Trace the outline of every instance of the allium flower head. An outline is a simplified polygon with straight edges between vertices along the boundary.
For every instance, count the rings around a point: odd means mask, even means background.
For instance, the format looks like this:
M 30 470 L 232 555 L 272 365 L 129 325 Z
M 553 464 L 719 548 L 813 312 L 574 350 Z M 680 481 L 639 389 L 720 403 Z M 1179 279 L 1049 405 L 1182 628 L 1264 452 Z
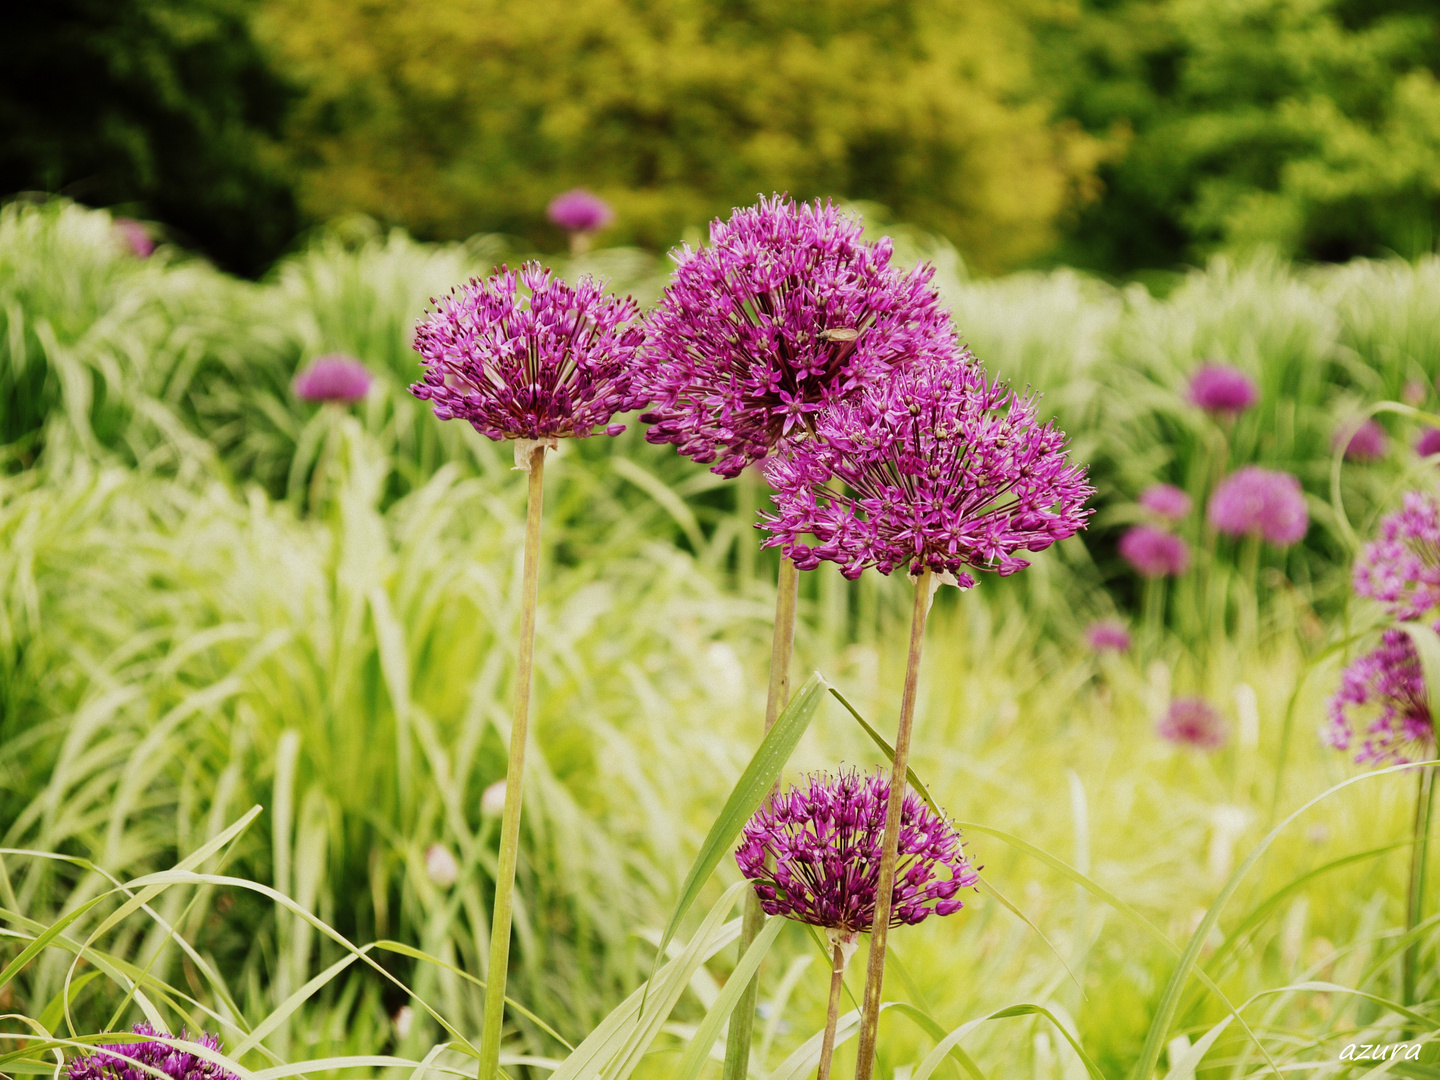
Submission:
M 131 1058 L 157 1070 L 173 1080 L 237 1080 L 236 1076 L 219 1065 L 187 1052 L 174 1049 L 162 1042 L 144 1041 L 132 1043 L 100 1045 L 94 1053 L 76 1058 L 69 1066 L 67 1074 L 70 1080 L 155 1080 L 154 1075 L 123 1059 Z M 192 1040 L 184 1030 L 175 1038 L 179 1041 L 193 1042 L 217 1052 L 222 1048 L 218 1036 L 202 1034 Z M 145 1036 L 160 1035 L 148 1023 L 140 1022 L 132 1028 L 134 1034 Z
M 1177 521 L 1187 516 L 1192 508 L 1192 500 L 1188 494 L 1173 484 L 1154 484 L 1143 491 L 1137 501 L 1142 508 L 1161 518 L 1172 521 Z
M 128 250 L 138 258 L 148 258 L 154 251 L 156 243 L 150 231 L 143 223 L 130 218 L 120 217 L 114 219 L 113 226 Z
M 1420 434 L 1415 445 L 1415 451 L 1418 456 L 1427 457 L 1440 453 L 1440 428 L 1428 428 Z
M 1009 575 L 1029 565 L 1017 552 L 1042 550 L 1084 527 L 1090 512 L 1082 505 L 1092 493 L 1083 467 L 1068 462 L 1064 434 L 1051 422 L 1037 423 L 1035 399 L 1019 397 L 1001 382 L 990 380 L 967 350 L 948 358 L 924 357 L 867 386 L 854 400 L 836 402 L 816 418 L 814 438 L 791 441 L 765 468 L 778 512 L 761 524 L 771 535 L 764 546 L 780 546 L 800 569 L 813 569 L 822 560 L 834 562 L 852 580 L 871 565 L 887 576 L 898 566 L 953 574 L 963 588 L 975 584 L 969 568 Z M 800 539 L 809 534 L 819 541 L 812 547 Z
M 1354 660 L 1342 673 L 1340 685 L 1329 704 L 1329 721 L 1322 735 L 1326 744 L 1340 750 L 1356 749 L 1355 762 L 1383 766 L 1433 758 L 1436 738 L 1420 661 L 1411 638 L 1401 629 L 1385 631 L 1379 648 Z
M 351 403 L 366 397 L 372 382 L 372 377 L 363 363 L 351 357 L 339 354 L 331 354 L 315 358 L 296 378 L 293 385 L 296 396 L 305 401 Z
M 934 269 L 927 266 L 905 273 L 891 265 L 891 242 L 864 243 L 860 221 L 818 201 L 804 205 L 776 195 L 710 226 L 710 246 L 680 249 L 673 278 L 649 321 L 645 354 L 655 408 L 644 416 L 650 442 L 675 444 L 679 451 L 726 477 L 738 476 L 747 464 L 765 457 L 783 437 L 805 433 L 828 404 L 852 394 L 862 382 L 882 379 L 890 368 L 933 353 L 954 354 L 954 330 L 930 282 Z
M 1090 625 L 1086 633 L 1087 642 L 1091 650 L 1098 653 L 1109 652 L 1126 652 L 1132 647 L 1132 637 L 1127 627 L 1117 620 L 1102 620 Z
M 633 300 L 604 295 L 599 283 L 586 275 L 573 287 L 532 261 L 515 273 L 504 268 L 485 280 L 475 279 L 436 302 L 436 311 L 417 326 L 415 345 L 425 367 L 424 381 L 409 388 L 416 396 L 431 402 L 437 418 L 468 420 L 476 430 L 492 439 L 547 439 L 590 436 L 597 427 L 614 436 L 624 425 L 609 423 L 613 415 L 641 407 L 649 401 L 638 384 L 637 355 L 643 337 Z
M 1258 399 L 1258 390 L 1254 381 L 1248 374 L 1234 367 L 1218 364 L 1208 364 L 1196 370 L 1192 375 L 1189 386 L 1188 398 L 1192 404 L 1212 414 L 1233 417 L 1253 406 Z
M 1233 536 L 1250 535 L 1260 536 L 1273 545 L 1288 546 L 1301 540 L 1308 529 L 1308 512 L 1299 480 L 1292 475 L 1255 466 L 1246 466 L 1223 479 L 1212 495 L 1208 507 L 1209 521 L 1219 531 Z
M 1440 603 L 1440 505 L 1433 496 L 1420 492 L 1409 492 L 1404 497 L 1401 510 L 1385 516 L 1381 521 L 1379 537 L 1365 546 L 1356 562 L 1353 573 L 1353 586 L 1357 594 L 1379 601 L 1391 616 L 1401 621 L 1416 619 Z
M 1378 460 L 1384 456 L 1388 447 L 1388 438 L 1384 430 L 1374 419 L 1367 419 L 1357 425 L 1353 423 L 1344 425 L 1336 431 L 1332 439 L 1332 449 L 1337 449 L 1344 445 L 1344 459 L 1352 461 L 1362 462 Z
M 605 200 L 583 188 L 577 188 L 553 197 L 547 208 L 547 216 L 551 222 L 568 231 L 577 232 L 595 232 L 609 224 L 614 218 L 613 210 Z
M 817 773 L 760 809 L 745 826 L 735 857 L 742 873 L 751 880 L 765 912 L 848 934 L 870 931 L 874 922 L 889 785 L 888 776 L 841 770 L 838 776 Z M 903 803 L 890 926 L 919 923 L 931 914 L 949 915 L 964 907 L 956 893 L 978 883 L 978 873 L 964 853 L 956 828 L 929 809 L 915 793 L 907 790 Z
M 1118 545 L 1119 552 L 1142 577 L 1152 578 L 1183 575 L 1190 567 L 1190 552 L 1188 544 L 1180 537 L 1153 525 L 1143 524 L 1130 528 L 1121 538 Z
M 1184 697 L 1175 699 L 1157 724 L 1157 731 L 1160 736 L 1170 742 L 1206 751 L 1218 750 L 1225 745 L 1229 737 L 1228 725 L 1215 708 L 1202 697 Z

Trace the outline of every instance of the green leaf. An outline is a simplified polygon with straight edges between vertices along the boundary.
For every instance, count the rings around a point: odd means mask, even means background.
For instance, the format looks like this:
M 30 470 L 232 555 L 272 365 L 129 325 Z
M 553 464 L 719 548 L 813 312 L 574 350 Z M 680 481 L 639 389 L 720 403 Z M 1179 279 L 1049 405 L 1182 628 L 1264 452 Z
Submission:
M 70 981 L 46 1006 L 39 1018 L 39 1022 L 47 1032 L 54 1032 L 68 1009 L 72 1006 L 85 986 L 103 973 L 96 969 Z
M 1035 1014 L 1045 1016 L 1064 1037 L 1082 1061 L 1091 1077 L 1097 1080 L 1106 1080 L 1105 1076 L 1088 1056 L 1083 1048 L 1064 1025 L 1044 1007 L 1027 1003 L 1007 1007 L 961 1025 L 940 1041 L 913 1072 L 912 1080 L 927 1080 L 944 1057 L 973 1029 L 990 1020 Z
M 895 751 L 890 742 L 875 728 L 871 725 L 837 688 L 827 682 L 825 686 L 828 691 L 847 711 L 872 740 L 893 765 Z M 907 765 L 907 780 L 930 808 L 939 816 L 943 818 L 947 817 L 932 797 L 927 787 L 912 768 Z
M 1431 626 L 1417 622 L 1399 623 L 1399 628 L 1407 633 L 1413 642 L 1419 657 L 1425 684 L 1430 712 L 1432 716 L 1440 716 L 1440 636 Z
M 731 1014 L 765 955 L 786 923 L 783 919 L 771 918 L 748 948 L 733 972 L 729 976 L 720 994 L 699 1026 L 673 1076 L 673 1080 L 696 1080 L 709 1056 L 721 1026 Z

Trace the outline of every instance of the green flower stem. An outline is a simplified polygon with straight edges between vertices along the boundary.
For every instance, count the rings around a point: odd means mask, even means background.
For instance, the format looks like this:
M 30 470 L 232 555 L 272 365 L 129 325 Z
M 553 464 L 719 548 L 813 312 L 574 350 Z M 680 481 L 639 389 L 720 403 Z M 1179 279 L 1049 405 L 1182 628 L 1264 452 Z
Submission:
M 1423 919 L 1424 894 L 1428 860 L 1429 826 L 1434 800 L 1434 768 L 1429 766 L 1419 769 L 1407 910 L 1407 932 L 1413 933 Z M 1421 948 L 1419 940 L 1412 940 L 1406 949 L 1403 960 L 1403 989 L 1402 1004 L 1411 1005 L 1416 1003 L 1417 979 Z
M 540 551 L 540 538 L 543 495 L 544 446 L 536 446 L 530 455 L 528 497 L 515 698 L 506 782 L 506 796 L 501 830 L 478 1072 L 478 1080 L 495 1080 L 499 1071 L 498 1061 L 502 1032 L 512 918 L 514 880 L 518 855 L 523 777 L 531 692 Z
M 907 769 L 923 638 L 931 599 L 930 580 L 933 573 L 925 567 L 916 579 L 912 626 L 899 722 L 896 736 L 876 897 L 875 914 L 869 945 L 866 982 L 859 1039 L 855 1080 L 871 1080 L 874 1068 L 886 949 L 898 857 L 898 840 L 904 796 L 907 789 Z
M 826 1023 L 822 1045 L 817 1080 L 828 1080 L 831 1069 L 846 960 L 842 946 L 836 943 L 833 950 L 832 965 L 832 977 L 828 1002 Z
M 790 559 L 782 557 L 777 584 L 776 612 L 772 637 L 772 648 L 764 729 L 767 734 L 788 702 L 798 591 L 798 570 Z M 746 1080 L 760 977 L 757 972 L 743 992 L 729 1021 L 722 1080 Z M 738 953 L 742 958 L 766 921 L 758 898 L 752 890 L 746 894 Z M 778 791 L 778 779 L 771 796 Z

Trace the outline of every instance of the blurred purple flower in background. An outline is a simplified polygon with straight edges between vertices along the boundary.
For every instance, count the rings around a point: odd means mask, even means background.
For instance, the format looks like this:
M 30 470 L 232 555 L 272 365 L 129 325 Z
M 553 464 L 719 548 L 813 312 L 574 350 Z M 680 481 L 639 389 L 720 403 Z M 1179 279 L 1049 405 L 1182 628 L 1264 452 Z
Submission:
M 1353 423 L 1346 424 L 1336 431 L 1332 439 L 1332 449 L 1337 449 L 1344 445 L 1344 459 L 1352 461 L 1364 462 L 1378 460 L 1384 456 L 1388 447 L 1388 438 L 1383 428 L 1373 419 L 1367 418 L 1357 426 Z
M 816 773 L 757 811 L 744 828 L 736 858 L 742 874 L 751 881 L 766 913 L 849 934 L 869 932 L 874 921 L 889 781 L 882 772 L 866 776 L 842 769 L 838 776 Z M 928 808 L 914 792 L 906 790 L 902 808 L 891 926 L 919 923 L 931 914 L 949 915 L 964 907 L 956 893 L 978 883 L 978 873 L 962 850 L 961 838 L 955 828 Z
M 990 380 L 978 362 L 956 346 L 951 356 L 917 360 L 868 387 L 855 400 L 836 403 L 817 418 L 814 438 L 787 444 L 766 468 L 778 512 L 761 523 L 772 534 L 764 546 L 780 546 L 800 569 L 813 569 L 822 560 L 835 562 L 853 580 L 871 565 L 885 575 L 900 567 L 953 573 L 962 588 L 975 584 L 967 569 L 994 571 L 1005 577 L 1029 565 L 1017 552 L 1038 552 L 1082 529 L 1091 513 L 1082 505 L 1091 494 L 1083 466 L 1071 464 L 1065 452 L 1065 434 L 1051 422 L 1037 423 L 1034 398 L 1021 398 L 1002 383 Z M 848 495 L 828 487 L 837 479 L 847 485 Z M 808 534 L 817 538 L 813 547 L 801 540 Z
M 1254 381 L 1248 374 L 1234 367 L 1212 363 L 1201 367 L 1192 374 L 1189 385 L 1188 398 L 1190 403 L 1210 413 L 1231 419 L 1254 405 L 1258 398 L 1258 390 Z
M 798 203 L 777 195 L 711 224 L 709 247 L 680 249 L 672 280 L 649 319 L 645 356 L 655 407 L 641 418 L 652 426 L 645 437 L 653 443 L 673 443 L 681 453 L 727 477 L 738 476 L 745 466 L 766 456 L 784 438 L 807 433 L 826 406 L 883 377 L 893 367 L 927 355 L 955 355 L 954 329 L 930 282 L 934 269 L 926 265 L 905 273 L 891 265 L 891 241 L 863 242 L 861 221 L 825 203 Z
M 613 221 L 614 215 L 613 210 L 605 200 L 583 188 L 577 188 L 553 197 L 547 207 L 547 216 L 552 223 L 570 232 L 592 233 L 602 229 Z
M 1149 578 L 1183 575 L 1190 567 L 1190 552 L 1188 544 L 1181 538 L 1165 530 L 1149 524 L 1143 524 L 1130 528 L 1121 538 L 1118 545 L 1119 552 L 1140 575 Z
M 1386 630 L 1379 648 L 1352 661 L 1342 674 L 1340 685 L 1329 706 L 1329 721 L 1322 735 L 1326 745 L 1348 752 L 1359 741 L 1355 762 L 1380 766 L 1430 759 L 1435 751 L 1435 734 L 1419 657 L 1408 634 L 1401 629 Z
M 1278 546 L 1287 546 L 1301 540 L 1308 529 L 1308 512 L 1299 479 L 1289 474 L 1251 465 L 1236 471 L 1223 479 L 1211 497 L 1208 507 L 1208 518 L 1217 531 L 1233 536 L 1252 535 Z
M 515 272 L 504 269 L 484 280 L 474 279 L 437 301 L 436 310 L 416 328 L 415 345 L 425 368 L 422 382 L 409 387 L 415 396 L 430 401 L 438 419 L 467 419 L 476 430 L 492 439 L 547 439 L 590 436 L 597 427 L 614 436 L 625 428 L 609 422 L 615 414 L 643 407 L 649 400 L 640 385 L 637 351 L 644 337 L 633 300 L 604 295 L 598 282 L 586 275 L 573 288 L 532 261 Z
M 361 361 L 342 354 L 329 354 L 314 359 L 296 378 L 293 385 L 296 396 L 307 402 L 325 402 L 352 403 L 365 397 L 372 383 L 372 376 Z
M 1412 406 L 1418 406 L 1424 402 L 1428 395 L 1428 386 L 1424 381 L 1412 379 L 1407 381 L 1402 389 L 1402 401 Z
M 156 246 L 156 242 L 149 229 L 142 223 L 130 218 L 120 217 L 113 219 L 114 228 L 131 253 L 140 258 L 147 258 L 152 254 Z
M 1428 457 L 1435 454 L 1440 453 L 1440 428 L 1431 427 L 1423 431 L 1418 438 L 1415 445 L 1415 453 L 1422 457 Z
M 1126 652 L 1132 647 L 1132 637 L 1127 627 L 1118 620 L 1101 620 L 1090 625 L 1086 632 L 1086 638 L 1089 648 L 1097 653 L 1110 652 Z
M 68 1080 L 155 1080 L 154 1074 L 138 1067 L 118 1055 L 141 1062 L 172 1080 L 237 1080 L 234 1074 L 216 1064 L 185 1051 L 174 1049 L 162 1042 L 145 1041 L 132 1043 L 100 1045 L 93 1054 L 76 1058 L 68 1068 Z M 221 1049 L 220 1040 L 214 1035 L 202 1034 L 192 1040 L 184 1030 L 175 1038 L 179 1041 L 193 1042 L 217 1052 Z M 146 1036 L 160 1035 L 148 1023 L 140 1022 L 131 1029 L 134 1034 Z
M 1391 616 L 1399 620 L 1416 619 L 1440 603 L 1440 506 L 1432 496 L 1419 492 L 1408 492 L 1404 497 L 1402 509 L 1385 516 L 1381 521 L 1379 537 L 1365 546 L 1353 567 L 1353 588 L 1358 595 L 1374 599 L 1383 605 Z
M 1157 724 L 1157 732 L 1163 738 L 1173 743 L 1205 751 L 1219 750 L 1229 739 L 1229 726 L 1214 707 L 1201 696 L 1176 698 Z
M 1192 508 L 1192 501 L 1188 494 L 1174 485 L 1162 483 L 1150 486 L 1143 491 L 1137 501 L 1142 508 L 1159 517 L 1172 521 L 1178 521 L 1188 515 Z

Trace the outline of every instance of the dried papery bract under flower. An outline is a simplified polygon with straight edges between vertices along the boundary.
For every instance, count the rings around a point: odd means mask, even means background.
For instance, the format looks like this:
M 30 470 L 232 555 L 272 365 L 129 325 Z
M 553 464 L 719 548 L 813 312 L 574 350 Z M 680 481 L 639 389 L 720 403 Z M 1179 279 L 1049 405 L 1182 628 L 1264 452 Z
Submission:
M 738 475 L 747 465 L 766 456 L 784 438 L 807 434 L 823 409 L 884 377 L 892 367 L 953 348 L 954 332 L 931 283 L 931 267 L 904 272 L 891 265 L 890 241 L 864 242 L 861 222 L 826 203 L 798 203 L 777 195 L 711 225 L 709 246 L 680 249 L 673 278 L 649 320 L 645 358 L 653 370 L 648 385 L 656 405 L 641 418 L 651 425 L 646 438 L 655 443 L 673 443 L 681 453 L 730 478 Z
M 138 1067 L 126 1058 L 140 1062 L 171 1080 L 237 1080 L 236 1075 L 218 1064 L 186 1051 L 173 1048 L 165 1043 L 148 1039 L 141 1042 L 99 1045 L 92 1054 L 75 1058 L 67 1070 L 68 1080 L 155 1080 L 154 1073 Z M 203 1033 L 193 1039 L 184 1030 L 174 1039 L 184 1042 L 193 1042 L 217 1053 L 222 1049 L 218 1036 Z M 135 1035 L 167 1037 L 145 1022 L 134 1024 L 132 1031 Z
M 1404 497 L 1402 509 L 1382 518 L 1379 537 L 1365 546 L 1355 563 L 1352 582 L 1357 595 L 1377 600 L 1392 617 L 1401 620 L 1415 620 L 1440 604 L 1440 504 L 1433 495 L 1421 492 L 1409 492 Z
M 1401 629 L 1386 630 L 1379 647 L 1351 662 L 1343 672 L 1340 685 L 1329 704 L 1328 723 L 1322 735 L 1327 745 L 1340 750 L 1354 750 L 1356 763 L 1383 766 L 1433 758 L 1435 751 L 1435 733 L 1419 656 L 1409 635 Z

